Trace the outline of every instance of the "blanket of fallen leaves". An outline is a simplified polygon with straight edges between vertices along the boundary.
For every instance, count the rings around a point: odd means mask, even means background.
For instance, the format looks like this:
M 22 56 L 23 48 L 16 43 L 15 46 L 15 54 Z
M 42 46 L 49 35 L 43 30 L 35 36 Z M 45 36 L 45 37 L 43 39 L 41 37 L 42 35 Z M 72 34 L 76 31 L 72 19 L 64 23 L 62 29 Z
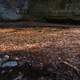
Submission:
M 30 51 L 36 56 L 34 57 L 39 57 L 38 59 L 41 58 L 42 63 L 46 64 L 50 63 L 54 65 L 56 65 L 60 63 L 61 62 L 61 66 L 62 67 L 58 66 L 59 70 L 57 69 L 58 72 L 60 72 L 60 74 L 64 74 L 63 73 L 68 75 L 70 72 L 71 71 L 67 68 L 69 68 L 73 69 L 75 73 L 79 75 L 78 76 L 79 78 L 75 78 L 75 77 L 74 73 L 70 74 L 70 76 L 73 76 L 69 79 L 67 79 L 67 76 L 65 80 L 79 80 L 80 77 L 79 72 L 80 74 L 80 28 L 62 28 L 46 27 L 34 27 L 30 28 L 19 28 L 11 29 L 13 28 L 5 29 L 7 28 L 1 29 L 0 30 L 0 50 L 1 52 L 18 51 L 20 50 L 25 51 Z M 60 76 L 62 76 L 58 74 L 59 79 L 55 78 L 58 80 L 63 80 L 65 79 L 60 79 Z M 64 67 L 62 64 L 65 64 Z M 66 70 L 69 72 L 65 72 Z M 41 79 L 39 80 L 43 80 L 45 79 Z M 41 66 L 43 65 L 41 64 L 40 64 Z M 35 59 L 37 60 L 37 58 Z M 36 63 L 35 65 L 37 65 Z M 63 72 L 61 72 L 62 70 Z M 66 67 L 67 66 L 69 67 Z
M 5 29 L 7 28 L 1 29 L 0 30 L 0 51 L 16 50 L 26 50 L 32 48 L 43 47 L 53 45 L 55 47 L 65 48 L 64 50 L 68 48 L 70 48 L 72 49 L 68 51 L 70 51 L 76 53 L 76 56 L 79 52 L 80 42 L 80 28 L 57 28 L 45 27 L 41 28 L 39 27 L 35 27 L 33 28 L 19 28 L 11 29 L 13 28 Z
M 34 52 L 38 51 L 38 52 L 42 50 L 43 52 L 50 53 L 49 55 L 52 54 L 60 54 L 61 57 L 65 59 L 67 56 L 71 57 L 70 59 L 78 55 L 79 58 L 80 54 L 80 28 L 57 28 L 45 27 L 41 28 L 39 27 L 36 27 L 32 28 L 24 28 L 10 29 L 12 28 L 6 29 L 0 29 L 0 50 L 1 52 L 14 51 L 21 50 L 19 51 L 23 50 L 26 51 L 30 51 Z

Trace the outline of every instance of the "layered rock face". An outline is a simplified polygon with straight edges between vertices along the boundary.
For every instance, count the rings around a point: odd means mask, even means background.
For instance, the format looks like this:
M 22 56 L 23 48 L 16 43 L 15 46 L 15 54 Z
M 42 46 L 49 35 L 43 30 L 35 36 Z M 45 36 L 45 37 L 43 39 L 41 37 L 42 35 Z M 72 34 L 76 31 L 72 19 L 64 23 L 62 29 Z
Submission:
M 68 19 L 66 18 L 71 19 L 80 19 L 79 17 L 80 15 L 80 1 L 78 0 L 43 0 L 45 1 L 41 0 L 0 0 L 0 15 L 2 19 L 13 19 L 11 20 L 21 19 L 25 18 L 25 19 L 29 16 L 33 16 L 39 19 L 46 19 L 44 18 L 49 19 Z

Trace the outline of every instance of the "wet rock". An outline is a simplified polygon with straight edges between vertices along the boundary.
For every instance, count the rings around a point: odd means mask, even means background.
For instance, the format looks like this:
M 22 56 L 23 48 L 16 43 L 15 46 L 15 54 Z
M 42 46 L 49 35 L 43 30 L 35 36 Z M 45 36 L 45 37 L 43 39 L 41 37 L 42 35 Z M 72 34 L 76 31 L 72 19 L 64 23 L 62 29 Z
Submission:
M 16 57 L 13 59 L 18 60 L 19 60 L 19 57 Z
M 8 60 L 9 59 L 9 55 L 5 55 L 4 58 Z
M 14 80 L 23 80 L 22 77 L 23 79 L 23 74 L 19 74 Z
M 11 67 L 9 68 L 14 67 L 18 66 L 18 65 L 17 61 L 5 61 L 7 62 L 3 62 L 1 66 L 2 68 Z
M 8 60 L 10 57 L 9 55 L 3 53 L 1 54 L 0 55 L 0 63 L 1 63 Z
M 3 70 L 2 69 L 1 74 L 5 73 L 5 70 Z

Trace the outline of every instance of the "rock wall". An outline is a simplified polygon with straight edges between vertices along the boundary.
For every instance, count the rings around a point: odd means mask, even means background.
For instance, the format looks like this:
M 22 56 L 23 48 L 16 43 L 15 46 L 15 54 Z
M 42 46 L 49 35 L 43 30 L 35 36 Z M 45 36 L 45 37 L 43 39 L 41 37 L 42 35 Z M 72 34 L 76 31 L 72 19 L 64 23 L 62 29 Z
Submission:
M 80 19 L 80 1 L 78 0 L 0 0 L 0 17 L 3 19 L 13 19 L 11 20 L 21 19 L 25 18 L 26 19 L 30 17 L 36 17 L 38 19 L 42 19 L 40 20 L 45 19 Z
M 21 11 L 25 9 L 27 10 L 28 6 L 28 0 L 0 0 L 0 19 L 9 20 L 15 20 L 22 19 L 24 14 L 21 14 Z
M 78 0 L 43 0 L 45 1 L 41 0 L 35 0 L 31 2 L 33 3 L 31 4 L 33 4 L 31 8 L 31 11 L 32 15 L 39 16 L 41 16 L 42 18 L 42 16 L 48 19 L 60 19 L 58 18 L 63 19 L 67 18 L 72 19 L 80 19 L 79 15 L 80 17 L 80 1 Z

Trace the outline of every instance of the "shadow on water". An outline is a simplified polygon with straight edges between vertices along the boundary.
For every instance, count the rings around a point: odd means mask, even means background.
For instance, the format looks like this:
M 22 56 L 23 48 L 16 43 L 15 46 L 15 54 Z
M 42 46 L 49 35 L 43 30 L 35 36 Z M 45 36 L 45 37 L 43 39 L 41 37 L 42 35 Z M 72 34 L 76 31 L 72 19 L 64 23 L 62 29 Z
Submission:
M 50 23 L 58 24 L 71 25 L 80 25 L 80 20 L 68 19 L 46 19 L 46 21 Z

